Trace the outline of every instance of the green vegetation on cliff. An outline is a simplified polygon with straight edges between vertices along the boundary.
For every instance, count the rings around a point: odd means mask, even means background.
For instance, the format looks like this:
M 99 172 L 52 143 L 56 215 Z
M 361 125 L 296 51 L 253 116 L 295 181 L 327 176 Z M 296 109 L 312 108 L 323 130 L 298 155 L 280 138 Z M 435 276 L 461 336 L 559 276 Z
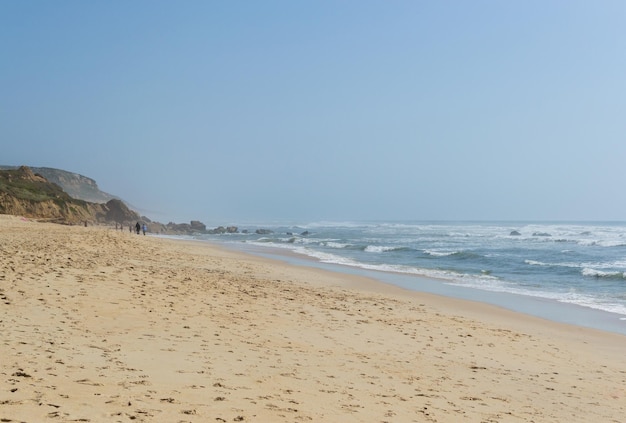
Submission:
M 28 167 L 21 167 L 16 170 L 8 170 L 0 171 L 0 191 L 20 200 L 39 202 L 49 200 L 55 201 L 60 204 L 64 202 L 76 202 L 83 205 L 85 202 L 81 200 L 76 200 L 72 198 L 57 185 L 48 181 L 40 175 L 36 175 Z
M 73 198 L 64 191 L 59 185 L 50 182 L 40 174 L 35 174 L 30 168 L 23 166 L 17 169 L 0 170 L 0 214 L 20 215 L 37 219 L 42 219 L 72 224 L 86 221 L 95 222 L 116 222 L 121 223 L 133 221 L 139 219 L 138 214 L 128 209 L 124 203 L 116 199 L 111 199 L 105 204 L 95 203 Z
M 85 176 L 75 173 L 59 169 L 44 167 L 30 167 L 31 171 L 35 174 L 43 176 L 48 181 L 57 185 L 66 193 L 73 198 L 95 203 L 105 203 L 117 197 L 100 190 L 95 180 Z M 17 166 L 0 166 L 0 170 L 17 170 Z
M 34 219 L 70 224 L 89 222 L 96 223 L 114 223 L 131 226 L 140 221 L 147 224 L 150 232 L 154 233 L 181 234 L 203 233 L 207 232 L 205 225 L 198 221 L 178 224 L 171 222 L 166 225 L 151 220 L 128 208 L 126 204 L 117 197 L 99 190 L 95 180 L 85 176 L 59 169 L 42 167 L 10 166 L 0 166 L 0 214 L 8 214 L 22 216 Z M 236 227 L 230 228 L 217 228 L 211 233 L 224 233 L 237 231 Z

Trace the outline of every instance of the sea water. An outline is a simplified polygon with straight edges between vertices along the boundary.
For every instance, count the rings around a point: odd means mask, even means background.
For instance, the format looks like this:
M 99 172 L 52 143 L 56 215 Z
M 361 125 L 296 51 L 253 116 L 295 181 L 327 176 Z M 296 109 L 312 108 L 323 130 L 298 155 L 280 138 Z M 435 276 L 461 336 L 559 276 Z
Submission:
M 202 239 L 255 248 L 255 252 L 289 251 L 323 264 L 331 265 L 356 273 L 360 271 L 375 271 L 379 279 L 412 289 L 448 294 L 455 291 L 461 297 L 487 301 L 506 306 L 506 302 L 535 298 L 530 313 L 551 318 L 555 315 L 547 310 L 533 312 L 534 308 L 552 308 L 559 313 L 578 309 L 582 314 L 573 322 L 584 325 L 593 310 L 603 313 L 604 321 L 612 321 L 614 326 L 606 329 L 626 333 L 626 223 L 581 222 L 577 223 L 493 222 L 316 222 L 318 223 L 262 224 L 252 225 L 236 234 L 202 235 Z M 568 304 L 579 308 L 554 308 L 554 304 Z M 434 278 L 441 288 L 432 290 Z

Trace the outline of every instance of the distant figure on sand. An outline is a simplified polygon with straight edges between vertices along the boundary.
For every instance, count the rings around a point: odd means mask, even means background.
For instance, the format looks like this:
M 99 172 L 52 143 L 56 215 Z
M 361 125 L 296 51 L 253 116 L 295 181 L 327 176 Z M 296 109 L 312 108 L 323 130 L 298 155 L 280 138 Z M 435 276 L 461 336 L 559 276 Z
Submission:
M 135 226 L 136 232 L 138 234 L 140 234 L 141 226 L 139 222 L 137 222 Z
M 144 223 L 142 227 L 143 233 L 144 237 L 145 236 L 147 229 L 147 227 L 145 223 Z

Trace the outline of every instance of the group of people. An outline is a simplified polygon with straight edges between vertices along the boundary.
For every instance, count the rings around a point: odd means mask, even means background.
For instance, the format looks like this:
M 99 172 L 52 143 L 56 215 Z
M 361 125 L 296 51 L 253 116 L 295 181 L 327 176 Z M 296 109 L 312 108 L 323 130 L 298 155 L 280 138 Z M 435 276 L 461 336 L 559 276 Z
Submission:
M 137 234 L 140 234 L 143 230 L 143 235 L 145 235 L 148 229 L 146 224 L 144 223 L 143 225 L 138 222 L 134 225 L 134 228 Z M 132 234 L 133 230 L 133 225 L 129 225 L 129 230 Z M 119 223 L 119 229 L 123 231 L 123 225 Z M 116 222 L 116 229 L 118 229 L 118 225 Z
M 140 234 L 141 231 L 143 231 L 143 235 L 145 235 L 147 230 L 147 226 L 145 223 L 142 225 L 141 226 L 140 222 L 137 222 L 135 226 L 135 230 L 137 234 Z M 130 232 L 132 232 L 132 226 L 129 227 Z
M 137 234 L 140 234 L 143 230 L 143 235 L 145 235 L 148 229 L 146 224 L 144 223 L 143 225 L 139 223 L 138 221 L 134 227 L 134 228 Z M 133 226 L 131 224 L 129 227 L 129 230 L 132 234 L 133 230 Z M 119 229 L 123 231 L 123 224 L 119 224 Z M 118 228 L 118 224 L 116 221 L 116 231 Z M 87 227 L 87 221 L 85 221 L 85 227 Z

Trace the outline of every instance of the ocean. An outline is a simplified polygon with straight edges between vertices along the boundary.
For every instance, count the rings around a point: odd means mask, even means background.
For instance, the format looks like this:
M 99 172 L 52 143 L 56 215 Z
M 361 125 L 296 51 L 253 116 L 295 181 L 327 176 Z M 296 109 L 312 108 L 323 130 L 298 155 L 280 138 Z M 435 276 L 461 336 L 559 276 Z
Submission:
M 604 222 L 553 223 L 521 222 L 315 222 L 317 223 L 259 224 L 239 228 L 247 233 L 196 236 L 196 238 L 226 244 L 231 247 L 258 254 L 294 261 L 294 253 L 302 259 L 301 264 L 312 264 L 334 270 L 363 274 L 410 289 L 493 303 L 508 308 L 560 321 L 626 333 L 626 223 Z

